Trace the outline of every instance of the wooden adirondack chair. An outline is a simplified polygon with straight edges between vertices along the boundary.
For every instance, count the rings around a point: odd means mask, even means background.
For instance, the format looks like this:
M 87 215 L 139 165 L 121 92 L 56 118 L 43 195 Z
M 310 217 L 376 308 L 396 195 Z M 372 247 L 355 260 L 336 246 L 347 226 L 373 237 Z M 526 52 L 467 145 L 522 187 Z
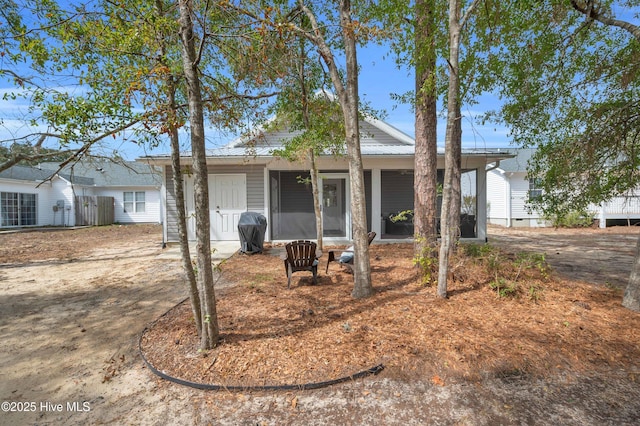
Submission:
M 346 249 L 330 250 L 328 253 L 328 258 L 325 273 L 327 273 L 330 262 L 336 261 L 353 271 L 353 256 L 350 257 L 352 258 L 348 261 L 341 260 L 342 254 L 349 253 L 353 255 L 354 252 L 352 247 Z M 373 231 L 368 233 L 368 244 L 370 245 L 375 238 L 377 234 Z
M 286 248 L 287 256 L 284 260 L 284 264 L 288 279 L 288 288 L 290 288 L 290 284 L 292 273 L 300 271 L 308 271 L 313 273 L 313 283 L 317 285 L 317 271 L 318 261 L 316 251 L 317 246 L 315 242 L 304 240 L 297 240 L 286 244 Z

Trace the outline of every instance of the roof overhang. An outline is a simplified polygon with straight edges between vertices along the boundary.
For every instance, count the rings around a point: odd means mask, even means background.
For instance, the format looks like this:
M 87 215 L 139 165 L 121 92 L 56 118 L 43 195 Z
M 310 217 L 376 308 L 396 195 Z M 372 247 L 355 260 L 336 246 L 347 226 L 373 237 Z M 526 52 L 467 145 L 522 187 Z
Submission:
M 268 164 L 278 158 L 271 155 L 271 148 L 249 149 L 241 148 L 225 147 L 209 151 L 207 157 L 207 164 L 223 164 L 230 165 L 253 164 Z M 362 159 L 368 158 L 389 159 L 414 158 L 414 146 L 395 146 L 391 147 L 371 146 L 361 148 Z M 515 156 L 507 151 L 494 150 L 462 149 L 462 158 L 470 159 L 483 160 L 485 164 L 489 164 Z M 166 166 L 171 165 L 171 155 L 160 155 L 140 157 L 137 161 L 159 166 Z M 190 153 L 181 153 L 180 160 L 181 164 L 190 164 L 192 160 Z M 444 148 L 438 148 L 438 157 L 444 158 Z M 322 155 L 321 157 L 329 158 L 333 157 L 340 161 L 340 157 L 329 155 Z

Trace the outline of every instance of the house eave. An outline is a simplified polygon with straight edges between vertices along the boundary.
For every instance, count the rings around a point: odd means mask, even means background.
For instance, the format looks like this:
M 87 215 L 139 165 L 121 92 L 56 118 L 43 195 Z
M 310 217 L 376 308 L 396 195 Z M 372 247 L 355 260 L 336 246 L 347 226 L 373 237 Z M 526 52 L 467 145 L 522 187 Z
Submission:
M 278 159 L 278 157 L 263 155 L 254 156 L 246 155 L 217 155 L 213 156 L 207 156 L 207 164 L 261 164 L 265 165 Z M 463 152 L 461 157 L 469 159 L 483 159 L 487 164 L 507 158 L 511 157 L 507 154 L 499 154 L 487 152 Z M 415 153 L 400 153 L 396 154 L 382 153 L 364 153 L 360 156 L 364 159 L 414 159 Z M 138 161 L 160 166 L 170 166 L 172 162 L 170 157 L 166 156 L 154 156 L 152 157 L 143 157 L 135 161 Z M 191 156 L 180 156 L 180 162 L 183 166 L 191 164 L 192 160 Z M 338 160 L 348 158 L 345 156 L 335 156 L 328 154 L 319 156 L 323 159 L 335 158 Z M 444 157 L 444 153 L 439 152 L 437 157 Z

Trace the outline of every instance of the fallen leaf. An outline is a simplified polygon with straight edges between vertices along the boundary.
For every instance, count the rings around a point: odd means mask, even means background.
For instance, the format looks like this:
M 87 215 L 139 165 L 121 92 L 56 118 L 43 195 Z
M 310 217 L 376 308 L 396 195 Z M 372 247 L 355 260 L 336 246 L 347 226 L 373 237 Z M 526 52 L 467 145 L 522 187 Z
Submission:
M 438 375 L 434 375 L 432 378 L 432 382 L 434 385 L 441 386 L 445 386 L 445 383 L 442 378 L 441 379 Z

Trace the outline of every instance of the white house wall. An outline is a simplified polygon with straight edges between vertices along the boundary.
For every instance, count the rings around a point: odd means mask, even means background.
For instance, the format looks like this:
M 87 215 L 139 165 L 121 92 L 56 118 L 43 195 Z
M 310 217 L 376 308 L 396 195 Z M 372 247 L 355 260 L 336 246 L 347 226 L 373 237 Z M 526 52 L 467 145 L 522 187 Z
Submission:
M 62 211 L 55 212 L 56 225 L 74 226 L 75 224 L 74 192 L 72 187 L 66 180 L 60 179 L 54 179 L 53 181 L 52 190 L 50 194 L 50 203 L 49 212 L 51 219 L 50 223 L 53 224 L 54 214 L 52 206 L 59 200 L 64 201 L 64 215 Z M 62 224 L 60 219 L 64 219 Z
M 509 225 L 508 203 L 506 198 L 510 197 L 508 181 L 503 171 L 497 169 L 487 172 L 487 214 L 489 223 L 505 226 Z
M 44 226 L 52 224 L 49 212 L 52 212 L 52 206 L 49 200 L 49 193 L 51 189 L 51 183 L 43 183 L 40 187 L 36 187 L 37 183 L 32 182 L 14 181 L 16 180 L 7 181 L 0 179 L 0 192 L 20 193 L 29 194 L 36 194 L 36 216 L 37 226 Z
M 628 219 L 640 217 L 640 196 L 634 195 L 635 196 L 621 197 L 617 197 L 603 204 L 603 208 L 607 219 Z
M 487 172 L 487 211 L 489 223 L 509 227 L 537 227 L 546 225 L 539 211 L 529 208 L 527 203 L 529 195 L 529 181 L 524 172 L 505 172 L 497 169 Z
M 72 188 L 66 180 L 58 178 L 53 178 L 52 181 L 44 182 L 38 186 L 39 182 L 26 182 L 13 180 L 9 182 L 0 182 L 0 192 L 13 192 L 33 194 L 37 195 L 36 203 L 37 207 L 37 226 L 59 226 L 64 225 L 73 226 L 75 223 L 75 216 L 73 206 L 73 202 L 74 196 Z M 65 209 L 54 212 L 53 206 L 58 204 L 58 200 L 64 203 Z
M 37 194 L 37 225 L 40 226 L 61 225 L 61 214 L 57 213 L 55 216 L 55 224 L 54 219 L 53 206 L 57 200 L 52 189 L 53 185 L 51 182 L 47 182 L 36 188 L 34 183 L 30 185 L 32 189 L 34 189 Z M 34 191 L 24 190 L 26 191 L 15 191 L 18 192 L 33 193 Z
M 50 181 L 44 182 L 38 186 L 39 182 L 10 179 L 0 179 L 0 192 L 7 192 L 36 194 L 37 226 L 75 226 L 75 196 L 106 196 L 113 197 L 115 202 L 115 221 L 119 223 L 160 223 L 162 206 L 159 189 L 146 186 L 139 186 L 108 188 L 100 188 L 92 186 L 72 185 L 65 179 L 56 176 Z M 145 213 L 124 213 L 123 196 L 124 191 L 140 191 L 145 192 Z M 59 202 L 64 203 L 64 210 L 54 211 L 53 206 Z
M 590 210 L 599 221 L 599 226 L 604 229 L 607 225 L 607 220 L 636 220 L 640 219 L 640 190 L 636 190 L 625 196 L 616 197 L 598 207 L 599 206 L 592 206 Z
M 534 215 L 530 215 L 526 207 L 526 203 L 528 199 L 529 181 L 525 179 L 525 174 L 521 173 L 515 173 L 510 177 L 512 221 L 517 222 L 530 218 Z
M 96 189 L 93 194 L 85 194 L 89 195 L 105 196 L 114 198 L 114 221 L 117 223 L 161 223 L 161 203 L 159 190 L 155 189 L 151 190 L 147 187 L 139 187 L 133 186 L 132 187 L 102 188 Z M 124 192 L 145 192 L 145 212 L 124 212 Z

